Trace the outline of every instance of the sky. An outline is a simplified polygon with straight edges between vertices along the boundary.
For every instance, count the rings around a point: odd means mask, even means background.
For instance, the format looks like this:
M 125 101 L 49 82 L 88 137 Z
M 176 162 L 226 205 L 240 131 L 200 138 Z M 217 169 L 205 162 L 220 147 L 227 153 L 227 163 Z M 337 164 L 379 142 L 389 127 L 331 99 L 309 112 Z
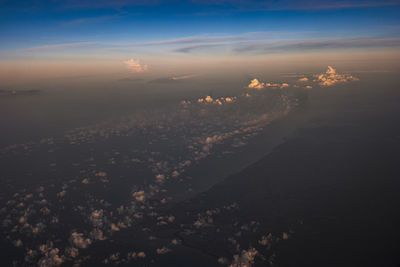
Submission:
M 250 73 L 262 68 L 275 68 L 293 66 L 293 70 L 301 64 L 302 70 L 335 64 L 349 69 L 380 70 L 394 69 L 398 67 L 400 40 L 400 1 L 384 0 L 316 1 L 312 0 L 294 1 L 287 0 L 283 1 L 200 0 L 184 1 L 141 0 L 135 1 L 122 0 L 108 1 L 71 0 L 67 1 L 47 0 L 18 1 L 0 0 L 0 82 L 5 86 L 13 86 L 22 82 L 28 84 L 35 80 L 82 75 L 100 75 L 104 77 L 161 77 L 171 75 L 194 75 L 207 72 L 212 73 L 232 69 Z

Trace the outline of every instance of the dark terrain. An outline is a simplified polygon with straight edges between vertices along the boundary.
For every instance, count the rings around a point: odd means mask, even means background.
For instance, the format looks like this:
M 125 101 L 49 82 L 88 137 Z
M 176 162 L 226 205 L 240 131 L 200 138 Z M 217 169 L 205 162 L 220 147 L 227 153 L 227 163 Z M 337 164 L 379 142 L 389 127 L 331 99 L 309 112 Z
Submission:
M 277 266 L 397 266 L 400 262 L 400 212 L 400 197 L 399 162 L 400 140 L 399 107 L 400 94 L 398 90 L 328 89 L 312 92 L 309 103 L 304 111 L 310 120 L 284 143 L 259 161 L 214 187 L 194 200 L 178 208 L 185 210 L 192 210 L 202 207 L 220 206 L 234 200 L 240 207 L 240 217 L 249 221 L 254 220 L 262 222 L 267 231 L 272 232 L 291 227 L 293 233 L 289 239 L 276 247 Z

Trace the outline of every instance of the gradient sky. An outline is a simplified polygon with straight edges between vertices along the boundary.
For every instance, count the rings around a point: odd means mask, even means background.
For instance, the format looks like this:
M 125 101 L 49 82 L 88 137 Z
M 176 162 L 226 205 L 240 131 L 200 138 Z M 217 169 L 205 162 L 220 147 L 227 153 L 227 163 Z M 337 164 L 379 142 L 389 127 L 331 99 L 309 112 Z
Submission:
M 186 74 L 194 72 L 196 66 L 210 67 L 211 62 L 222 64 L 228 60 L 239 65 L 261 62 L 265 59 L 291 57 L 308 54 L 316 61 L 323 55 L 329 55 L 333 58 L 354 56 L 355 59 L 364 57 L 397 59 L 400 45 L 400 1 L 373 0 L 343 1 L 315 1 L 311 0 L 297 1 L 242 1 L 238 0 L 148 1 L 106 0 L 90 1 L 23 0 L 17 1 L 0 0 L 0 80 L 9 84 L 11 79 L 33 77 L 47 77 L 80 74 L 136 72 L 161 74 L 164 70 L 179 74 Z M 144 69 L 130 68 L 127 62 L 131 58 Z

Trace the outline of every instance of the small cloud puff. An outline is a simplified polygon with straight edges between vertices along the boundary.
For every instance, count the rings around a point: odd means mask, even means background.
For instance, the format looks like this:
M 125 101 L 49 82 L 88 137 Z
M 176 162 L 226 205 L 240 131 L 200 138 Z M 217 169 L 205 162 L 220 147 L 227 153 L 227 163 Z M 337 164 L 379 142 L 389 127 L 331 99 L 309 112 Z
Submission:
M 328 66 L 328 68 L 325 73 L 324 73 L 317 75 L 317 77 L 314 81 L 319 83 L 319 85 L 325 87 L 332 86 L 338 83 L 343 83 L 351 81 L 358 81 L 359 79 L 349 74 L 340 74 L 335 71 L 337 70 L 330 66 Z
M 138 73 L 146 71 L 148 68 L 148 66 L 143 64 L 141 64 L 139 60 L 131 59 L 123 62 L 128 70 L 132 71 L 130 72 Z

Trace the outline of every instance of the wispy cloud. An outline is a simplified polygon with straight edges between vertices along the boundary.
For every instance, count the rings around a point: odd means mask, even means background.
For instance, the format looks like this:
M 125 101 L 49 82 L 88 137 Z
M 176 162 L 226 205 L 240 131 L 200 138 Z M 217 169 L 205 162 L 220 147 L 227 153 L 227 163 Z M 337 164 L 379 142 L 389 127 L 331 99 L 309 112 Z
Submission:
M 190 45 L 181 47 L 174 50 L 174 51 L 187 53 L 200 48 L 223 46 L 231 46 L 234 52 L 239 52 L 243 53 L 247 52 L 270 53 L 282 52 L 299 51 L 311 50 L 328 49 L 359 48 L 386 47 L 395 47 L 400 46 L 400 38 L 327 38 L 323 39 L 315 39 L 295 40 L 291 39 L 269 40 L 255 40 L 224 42 L 214 42 Z
M 94 42 L 78 42 L 76 43 L 69 43 L 50 45 L 46 45 L 33 47 L 19 50 L 19 51 L 24 52 L 33 52 L 42 51 L 55 50 L 59 50 L 75 48 L 81 48 L 95 45 L 98 43 Z
M 165 46 L 172 46 L 172 51 L 182 53 L 189 53 L 198 50 L 212 49 L 218 47 L 224 47 L 229 48 L 232 53 L 273 53 L 314 50 L 360 48 L 387 48 L 400 46 L 400 38 L 383 38 L 379 37 L 351 38 L 323 38 L 301 39 L 286 39 L 283 35 L 290 33 L 274 33 L 264 32 L 258 33 L 252 32 L 238 35 L 204 36 L 163 40 L 144 42 L 120 42 L 116 43 L 98 42 L 84 42 L 57 44 L 39 46 L 18 50 L 21 52 L 35 52 L 52 50 L 73 49 L 95 46 L 107 50 L 119 50 L 123 48 L 124 51 L 129 51 L 132 47 Z
M 205 48 L 210 48 L 215 47 L 226 46 L 236 44 L 239 42 L 218 42 L 216 43 L 211 43 L 195 44 L 188 46 L 181 47 L 174 50 L 176 52 L 188 53 L 198 49 Z
M 294 51 L 298 51 L 322 49 L 330 49 L 353 48 L 387 47 L 395 47 L 400 46 L 400 38 L 340 38 L 334 39 L 333 37 L 328 39 L 319 39 L 297 40 L 288 40 L 266 41 L 251 42 L 243 43 L 239 46 L 235 48 L 235 51 L 240 52 L 248 52 L 252 51 L 265 52 Z
M 256 40 L 263 40 L 274 37 L 274 38 L 288 36 L 294 33 L 291 32 L 267 31 L 263 32 L 248 32 L 240 34 L 234 35 L 195 36 L 171 39 L 151 41 L 139 42 L 130 42 L 108 43 L 114 47 L 145 46 L 161 46 L 165 45 L 194 44 L 204 44 L 208 45 L 212 43 L 216 44 L 220 43 L 224 44 L 225 43 L 237 41 Z M 300 35 L 300 32 L 296 33 Z

